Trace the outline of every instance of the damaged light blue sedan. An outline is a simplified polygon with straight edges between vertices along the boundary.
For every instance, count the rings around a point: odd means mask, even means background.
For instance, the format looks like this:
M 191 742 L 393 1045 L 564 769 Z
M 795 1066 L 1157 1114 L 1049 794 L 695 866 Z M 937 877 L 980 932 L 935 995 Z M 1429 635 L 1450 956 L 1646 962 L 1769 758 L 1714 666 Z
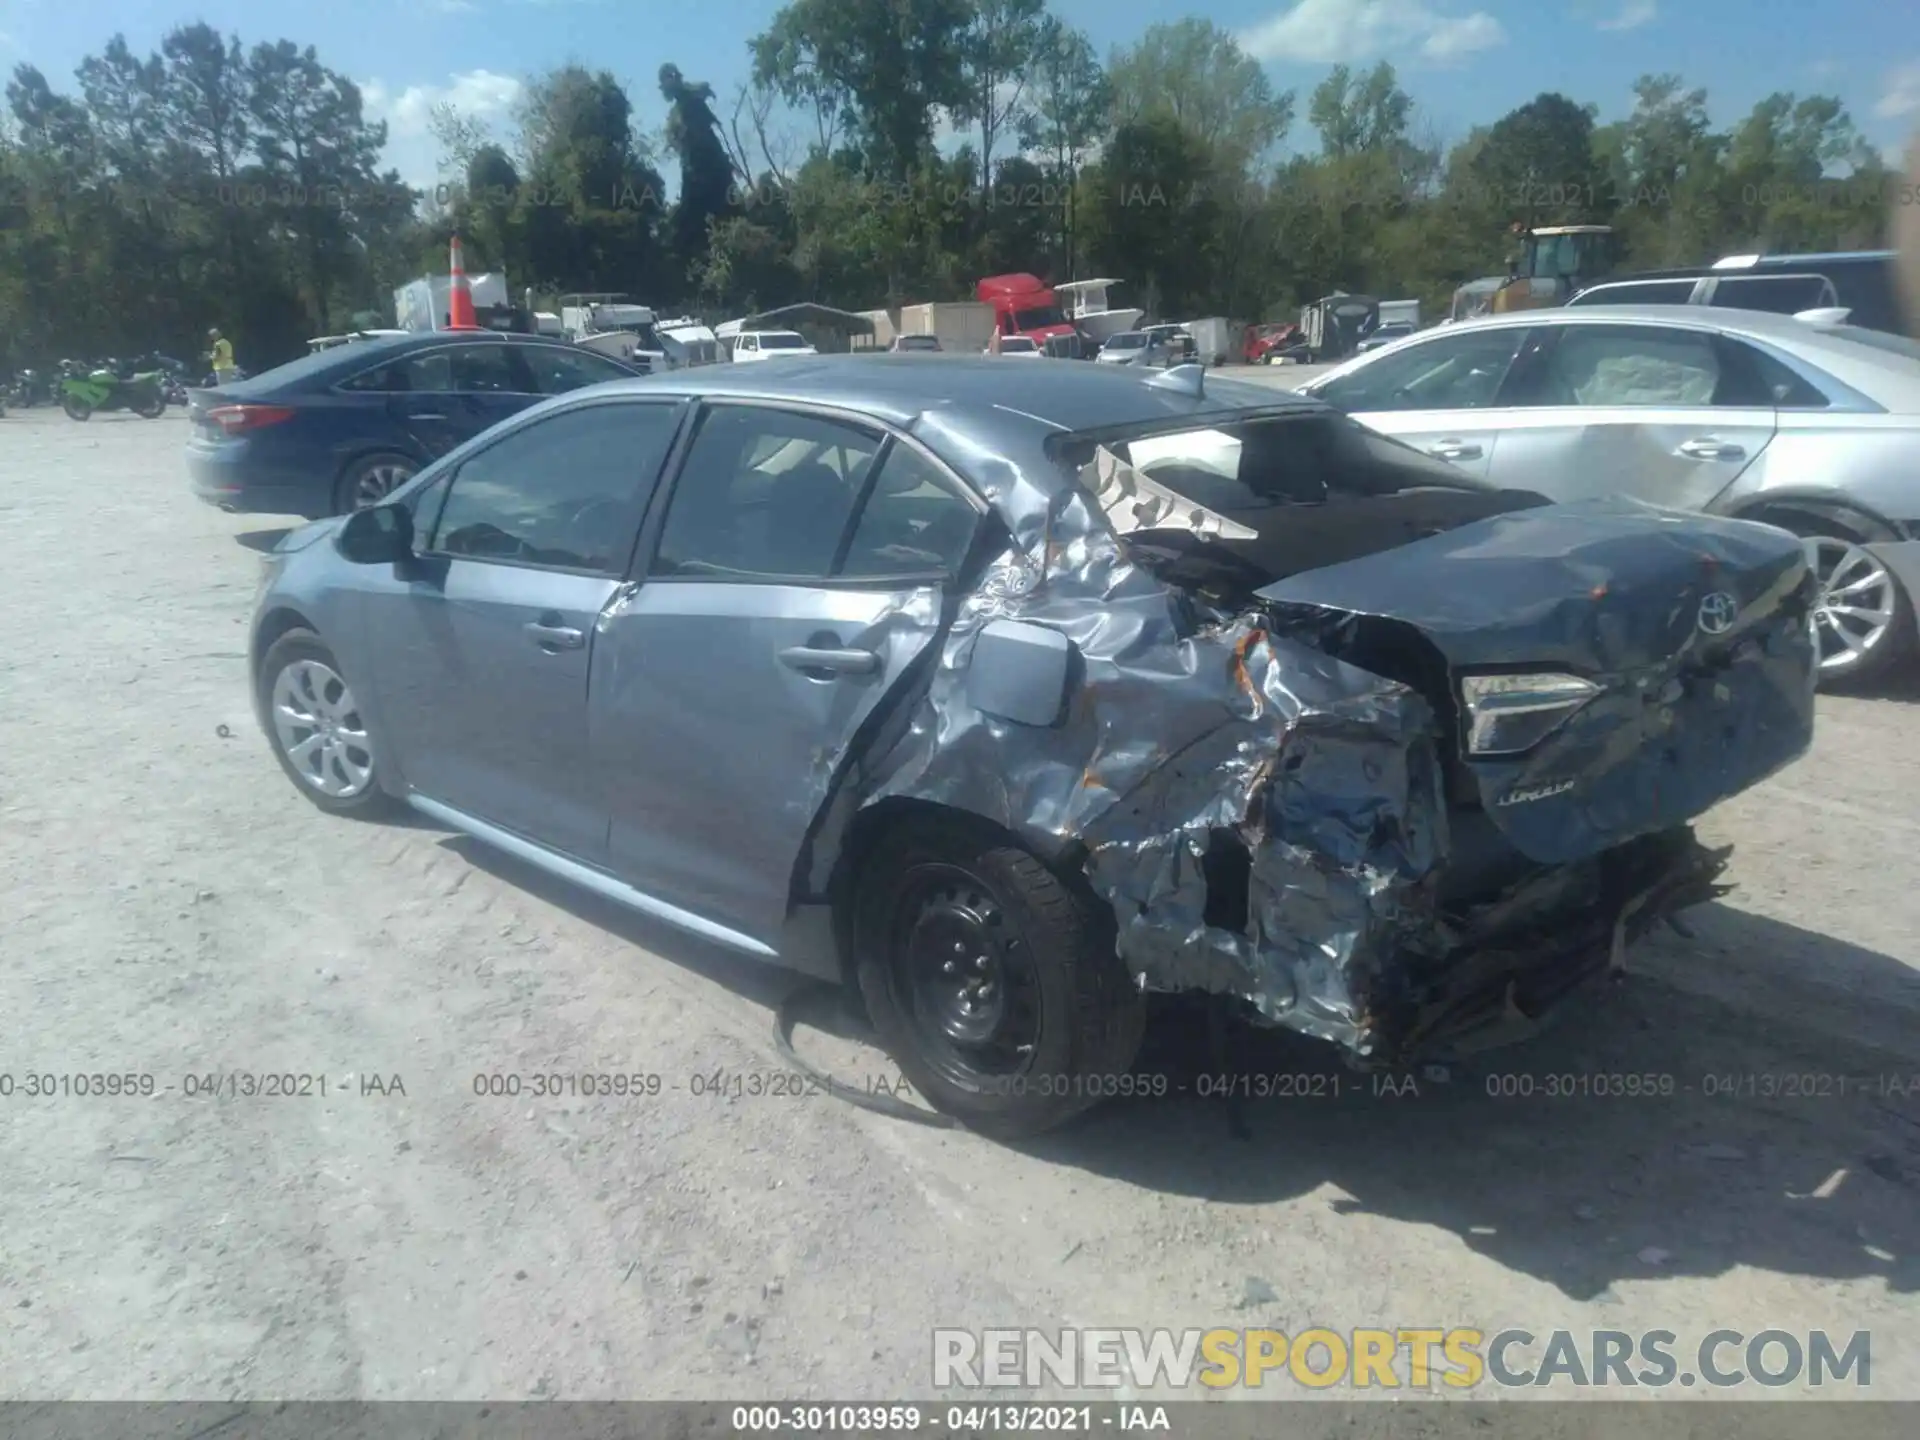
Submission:
M 1196 992 L 1384 1067 L 1520 1036 L 1654 924 L 1719 893 L 1726 854 L 1700 845 L 1689 822 L 1805 752 L 1814 716 L 1813 584 L 1799 540 L 1778 528 L 1604 499 L 1566 505 L 1488 486 L 1300 396 L 1204 374 L 986 358 L 818 356 L 772 366 L 707 368 L 577 390 L 499 425 L 425 470 L 384 505 L 294 531 L 269 558 L 250 643 L 258 717 L 286 774 L 322 810 L 363 816 L 397 802 L 690 933 L 858 989 L 884 1044 L 921 1094 L 977 1130 L 1008 1137 L 1048 1129 L 1111 1090 L 1135 1058 L 1148 992 Z

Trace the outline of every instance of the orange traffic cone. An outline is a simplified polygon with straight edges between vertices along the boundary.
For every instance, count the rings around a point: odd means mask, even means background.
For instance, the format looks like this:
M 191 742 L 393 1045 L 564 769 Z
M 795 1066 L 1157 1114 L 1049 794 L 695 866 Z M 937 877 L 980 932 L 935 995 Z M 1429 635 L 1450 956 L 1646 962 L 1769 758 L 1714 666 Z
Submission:
M 450 241 L 449 322 L 447 328 L 454 331 L 468 331 L 482 329 L 478 324 L 470 287 L 464 271 L 460 239 L 455 232 Z

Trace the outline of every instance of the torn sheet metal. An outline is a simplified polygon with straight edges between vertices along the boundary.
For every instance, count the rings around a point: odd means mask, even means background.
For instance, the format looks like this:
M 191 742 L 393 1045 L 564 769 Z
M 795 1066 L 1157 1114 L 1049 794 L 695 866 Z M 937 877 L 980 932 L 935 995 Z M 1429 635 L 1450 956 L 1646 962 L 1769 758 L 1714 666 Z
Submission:
M 1051 860 L 1076 862 L 1116 915 L 1118 952 L 1144 987 L 1236 995 L 1266 1019 L 1377 1059 L 1400 1058 L 1406 1046 L 1452 1038 L 1490 997 L 1476 989 L 1473 959 L 1532 977 L 1531 991 L 1495 994 L 1495 1010 L 1530 1017 L 1572 973 L 1609 955 L 1616 937 L 1704 897 L 1719 869 L 1684 827 L 1645 849 L 1552 871 L 1474 913 L 1443 906 L 1441 880 L 1450 855 L 1447 726 L 1415 688 L 1345 661 L 1306 640 L 1345 597 L 1337 585 L 1283 634 L 1285 606 L 1216 611 L 1134 563 L 1114 531 L 1134 528 L 1134 505 L 1228 546 L 1245 527 L 1185 501 L 1163 506 L 1152 483 L 1103 449 L 1073 486 L 1023 474 L 1004 456 L 975 456 L 973 469 L 1015 537 L 959 606 L 918 697 L 862 758 L 851 806 L 910 796 L 986 816 Z M 1072 641 L 1079 665 L 1060 721 L 1047 727 L 1013 723 L 977 709 L 968 692 L 969 661 L 983 629 L 1001 619 L 1059 630 Z M 1506 613 L 1483 597 L 1460 600 L 1456 633 L 1470 646 L 1479 623 L 1512 636 Z M 1580 904 L 1592 913 L 1549 945 L 1541 938 Z M 1224 888 L 1240 892 L 1231 916 L 1218 914 Z M 1223 857 L 1232 887 L 1207 873 Z M 1601 608 L 1602 642 L 1617 622 Z
M 1127 560 L 1097 498 L 1137 477 L 1108 452 L 1080 488 L 1038 487 L 1008 472 L 1003 493 L 1024 491 L 1039 502 L 1029 544 L 1001 554 L 959 610 L 923 696 L 887 754 L 869 756 L 867 801 L 910 795 L 989 817 L 1050 858 L 1081 845 L 1087 879 L 1116 910 L 1120 955 L 1153 988 L 1194 988 L 1241 996 L 1269 1018 L 1352 1046 L 1363 1029 L 1357 980 L 1392 955 L 1404 930 L 1432 923 L 1420 888 L 1447 848 L 1431 711 L 1412 690 L 1275 635 L 1250 617 L 1188 616 L 1178 593 Z M 1060 724 L 1046 729 L 1009 723 L 973 708 L 966 689 L 969 657 L 981 629 L 998 618 L 1061 629 L 1073 642 L 1084 670 Z M 1249 923 L 1243 932 L 1208 926 L 1201 860 L 1215 829 L 1238 835 L 1250 854 Z

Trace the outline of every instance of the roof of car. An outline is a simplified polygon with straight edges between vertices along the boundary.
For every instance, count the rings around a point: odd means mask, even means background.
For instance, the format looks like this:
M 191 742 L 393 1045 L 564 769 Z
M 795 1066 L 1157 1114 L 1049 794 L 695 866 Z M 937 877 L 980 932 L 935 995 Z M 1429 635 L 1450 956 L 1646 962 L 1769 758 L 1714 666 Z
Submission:
M 998 414 L 1073 432 L 1183 417 L 1207 417 L 1247 408 L 1319 408 L 1319 403 L 1289 390 L 1206 375 L 1200 398 L 1154 380 L 1165 372 L 1064 361 L 1011 372 L 988 356 L 918 355 L 910 365 L 883 354 L 799 356 L 775 366 L 703 366 L 594 387 L 602 392 L 665 393 L 808 403 L 856 411 L 904 427 L 933 410 L 966 414 L 970 429 Z

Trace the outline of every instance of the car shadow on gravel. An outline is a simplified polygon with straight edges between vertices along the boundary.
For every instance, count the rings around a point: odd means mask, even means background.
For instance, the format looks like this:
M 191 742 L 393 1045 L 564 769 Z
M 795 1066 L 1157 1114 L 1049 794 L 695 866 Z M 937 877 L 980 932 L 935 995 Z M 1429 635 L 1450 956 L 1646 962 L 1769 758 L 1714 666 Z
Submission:
M 1065 1128 L 1017 1147 L 1035 1158 L 1161 1192 L 1232 1205 L 1269 1205 L 1332 1186 L 1335 1216 L 1369 1214 L 1447 1231 L 1478 1252 L 1582 1299 L 1610 1303 L 1615 1281 L 1720 1274 L 1740 1266 L 1834 1279 L 1878 1277 L 1895 1293 L 1920 1292 L 1920 997 L 1915 972 L 1895 958 L 1717 904 L 1688 917 L 1695 939 L 1647 941 L 1645 972 L 1576 999 L 1562 1021 L 1535 1041 L 1452 1066 L 1371 1078 L 1346 1069 L 1332 1048 L 1292 1034 L 1233 1024 L 1217 1054 L 1203 1001 L 1159 999 L 1130 1084 L 1144 1095 L 1110 1101 Z M 461 835 L 440 842 L 489 874 L 766 1008 L 768 1020 L 805 977 L 745 959 L 563 882 Z M 857 1006 L 808 1004 L 803 1022 L 839 1057 L 858 1056 L 865 1037 Z M 892 1062 L 874 1054 L 850 1063 L 894 1072 Z
M 1477 1251 L 1584 1300 L 1610 1301 L 1614 1281 L 1720 1274 L 1740 1266 L 1834 1279 L 1878 1277 L 1895 1293 L 1920 1291 L 1920 1044 L 1914 971 L 1893 958 L 1743 912 L 1711 905 L 1694 928 L 1694 961 L 1718 967 L 1714 993 L 1672 983 L 1674 952 L 1664 941 L 1657 969 L 1594 992 L 1538 1039 L 1464 1063 L 1373 1078 L 1348 1071 L 1329 1048 L 1290 1034 L 1234 1026 L 1221 1063 L 1197 1002 L 1168 1001 L 1156 1015 L 1132 1083 L 1166 1097 L 1113 1101 L 1077 1125 L 1021 1147 L 1035 1156 L 1160 1191 L 1231 1204 L 1266 1204 L 1333 1186 L 1335 1215 L 1370 1214 L 1447 1231 Z M 1821 973 L 1796 990 L 1782 974 L 1786 957 Z M 1891 1050 L 1860 1042 L 1860 1033 L 1889 1041 Z

